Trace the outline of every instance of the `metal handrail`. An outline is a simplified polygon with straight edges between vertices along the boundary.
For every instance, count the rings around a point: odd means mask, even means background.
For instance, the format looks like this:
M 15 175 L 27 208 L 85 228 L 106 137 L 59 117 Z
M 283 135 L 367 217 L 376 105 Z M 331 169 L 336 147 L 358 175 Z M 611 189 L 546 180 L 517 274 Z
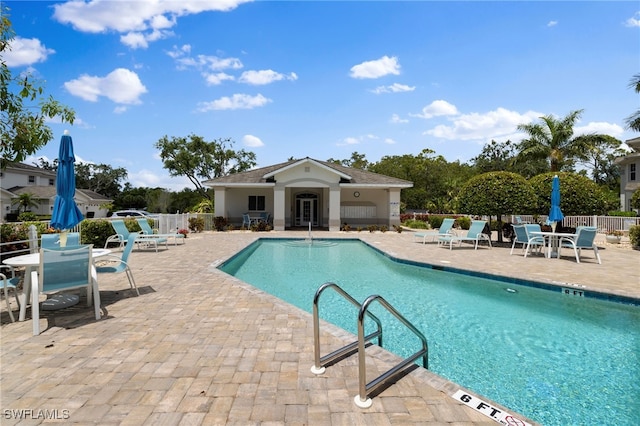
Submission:
M 362 345 L 364 348 L 364 342 L 372 339 L 378 337 L 378 345 L 382 347 L 382 326 L 380 321 L 376 316 L 369 312 L 365 312 L 377 325 L 377 331 L 361 338 L 341 348 L 322 357 L 320 355 L 319 299 L 322 293 L 327 289 L 331 288 L 348 301 L 361 310 L 362 305 L 335 283 L 327 282 L 319 287 L 316 292 L 313 301 L 314 346 L 314 364 L 310 369 L 315 375 L 323 374 L 325 370 L 325 365 L 342 356 L 352 351 L 358 346 L 361 340 L 363 341 Z
M 365 300 L 360 309 L 358 316 L 358 351 L 359 373 L 359 394 L 354 399 L 355 404 L 362 408 L 367 408 L 371 406 L 372 402 L 368 395 L 383 384 L 390 378 L 402 371 L 420 357 L 423 357 L 423 367 L 428 370 L 428 350 L 427 341 L 423 334 L 391 305 L 385 299 L 378 295 L 372 295 Z M 422 349 L 367 384 L 366 379 L 365 347 L 364 324 L 364 318 L 368 311 L 369 305 L 375 301 L 377 301 L 416 335 L 422 342 Z

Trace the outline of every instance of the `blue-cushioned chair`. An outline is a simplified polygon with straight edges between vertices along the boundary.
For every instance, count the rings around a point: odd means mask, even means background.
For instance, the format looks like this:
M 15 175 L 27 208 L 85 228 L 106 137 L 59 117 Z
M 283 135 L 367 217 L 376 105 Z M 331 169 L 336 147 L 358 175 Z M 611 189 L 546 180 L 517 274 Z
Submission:
M 11 321 L 15 323 L 15 319 L 11 307 L 9 300 L 9 290 L 13 291 L 18 307 L 20 306 L 20 302 L 17 293 L 17 287 L 19 282 L 19 278 L 15 276 L 15 272 L 14 268 L 8 265 L 0 265 L 0 270 L 4 270 L 8 271 L 9 277 L 4 273 L 0 273 L 0 278 L 2 285 L 7 308 Z
M 60 233 L 55 233 L 53 234 L 41 234 L 41 247 L 49 249 L 56 248 L 60 247 Z M 76 232 L 67 233 L 67 241 L 66 245 L 70 247 L 73 246 L 80 246 L 80 234 Z
M 136 235 L 135 242 L 138 246 L 143 245 L 147 247 L 154 247 L 157 253 L 158 249 L 158 243 L 163 243 L 167 244 L 167 239 L 156 237 L 143 235 L 142 232 L 130 232 L 123 220 L 117 219 L 119 220 L 111 220 L 112 229 L 117 233 L 107 238 L 104 248 L 106 248 L 111 243 L 118 243 L 120 248 L 124 248 L 125 245 L 130 235 L 132 234 Z
M 159 239 L 163 239 L 174 238 L 174 245 L 177 245 L 177 241 L 180 240 L 185 244 L 185 235 L 180 233 L 160 234 L 155 233 L 149 223 L 148 219 L 142 218 L 135 218 L 140 227 L 143 235 L 147 236 L 152 236 Z
M 452 249 L 454 241 L 460 244 L 463 242 L 473 242 L 476 250 L 480 241 L 488 241 L 488 248 L 491 248 L 490 236 L 484 233 L 484 229 L 487 224 L 487 221 L 481 220 L 474 220 L 465 236 L 450 235 L 439 237 L 439 244 L 449 244 L 450 251 Z
M 524 257 L 527 257 L 532 246 L 538 249 L 539 253 L 544 247 L 545 243 L 544 237 L 540 236 L 530 236 L 527 231 L 527 225 L 512 225 L 515 234 L 515 238 L 513 242 L 510 254 L 512 255 L 516 244 L 521 244 L 524 252 Z
M 560 250 L 563 248 L 573 248 L 577 263 L 580 263 L 581 250 L 593 250 L 598 263 L 601 264 L 601 259 L 599 255 L 598 248 L 594 241 L 597 233 L 597 227 L 578 227 L 578 229 L 575 237 L 570 238 L 564 237 L 560 239 L 558 257 L 560 257 Z
M 435 241 L 438 237 L 450 235 L 453 226 L 456 220 L 452 218 L 444 218 L 438 230 L 428 231 L 422 231 L 414 233 L 414 238 L 422 238 L 422 243 L 425 245 L 427 238 L 432 238 L 432 241 Z
M 249 229 L 251 225 L 251 219 L 249 214 L 243 214 L 242 216 L 243 220 L 242 225 L 243 228 Z
M 92 244 L 82 246 L 40 250 L 40 264 L 38 270 L 31 273 L 31 282 L 33 330 L 33 335 L 40 335 L 39 294 L 53 294 L 65 291 L 86 288 L 87 292 L 87 305 L 91 306 L 93 302 L 96 320 L 101 319 L 100 306 L 100 297 L 98 285 L 92 258 Z
M 136 293 L 139 297 L 139 292 L 136 285 L 132 272 L 127 262 L 136 240 L 137 236 L 136 234 L 130 234 L 120 257 L 111 254 L 106 256 L 99 257 L 99 266 L 96 266 L 97 273 L 125 273 L 129 281 L 130 287 L 135 290 Z

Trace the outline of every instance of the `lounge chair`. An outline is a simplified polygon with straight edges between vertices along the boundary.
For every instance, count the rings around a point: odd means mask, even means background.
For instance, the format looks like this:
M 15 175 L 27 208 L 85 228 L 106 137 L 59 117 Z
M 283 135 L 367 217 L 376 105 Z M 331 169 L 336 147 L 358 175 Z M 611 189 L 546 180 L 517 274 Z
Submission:
M 118 256 L 110 254 L 106 256 L 102 256 L 99 260 L 99 266 L 96 266 L 97 273 L 120 273 L 125 272 L 131 288 L 135 290 L 136 293 L 139 297 L 139 292 L 135 283 L 132 272 L 127 263 L 129 256 L 135 243 L 135 239 L 137 238 L 137 234 L 130 234 L 121 256 Z
M 107 238 L 104 248 L 106 249 L 110 243 L 118 243 L 120 248 L 123 248 L 129 237 L 132 232 L 129 231 L 125 224 L 124 220 L 117 219 L 110 222 L 112 227 L 116 233 L 113 235 Z M 156 252 L 158 251 L 158 243 L 164 243 L 168 247 L 166 238 L 143 235 L 140 231 L 139 233 L 132 233 L 137 235 L 134 241 L 138 246 L 151 247 L 155 248 Z
M 479 241 L 487 241 L 490 249 L 491 246 L 490 236 L 484 233 L 483 232 L 487 222 L 483 220 L 473 220 L 466 236 L 447 235 L 438 238 L 439 244 L 443 245 L 448 244 L 451 251 L 454 242 L 458 242 L 459 246 L 462 242 L 474 242 L 474 249 L 477 249 Z
M 438 230 L 428 231 L 423 231 L 414 233 L 414 238 L 422 238 L 422 243 L 425 245 L 427 238 L 431 238 L 434 242 L 438 237 L 449 235 L 451 234 L 451 230 L 456 220 L 452 218 L 444 218 L 439 229 Z
M 545 241 L 544 237 L 540 236 L 530 236 L 527 231 L 527 225 L 512 225 L 515 235 L 510 254 L 512 255 L 516 244 L 521 244 L 524 252 L 524 257 L 527 257 L 530 251 L 531 247 L 537 248 L 539 252 L 543 249 L 545 245 Z
M 560 252 L 562 248 L 573 248 L 577 263 L 580 263 L 581 251 L 583 249 L 587 250 L 588 249 L 594 250 L 595 257 L 600 265 L 601 263 L 601 259 L 599 255 L 598 248 L 594 241 L 597 233 L 597 227 L 579 227 L 575 237 L 571 238 L 565 237 L 561 238 L 558 249 L 558 258 L 560 258 Z
M 38 271 L 31 271 L 32 295 L 32 302 L 33 335 L 40 335 L 39 294 L 51 294 L 83 288 L 87 288 L 87 306 L 94 305 L 95 320 L 101 319 L 100 304 L 100 295 L 92 257 L 92 245 L 84 245 L 84 246 L 50 249 L 40 249 L 40 263 Z
M 177 241 L 180 240 L 185 244 L 185 235 L 179 233 L 159 234 L 155 233 L 149 224 L 148 219 L 142 218 L 137 218 L 136 220 L 140 227 L 143 235 L 148 235 L 153 236 L 159 238 L 173 238 L 174 245 L 177 245 Z

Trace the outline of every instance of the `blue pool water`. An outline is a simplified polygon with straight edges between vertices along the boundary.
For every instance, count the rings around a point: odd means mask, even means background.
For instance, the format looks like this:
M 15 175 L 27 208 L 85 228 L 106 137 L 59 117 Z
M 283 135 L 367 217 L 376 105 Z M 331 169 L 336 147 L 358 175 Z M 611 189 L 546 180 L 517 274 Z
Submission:
M 223 271 L 311 313 L 315 290 L 325 282 L 335 282 L 360 302 L 373 293 L 381 295 L 419 329 L 428 338 L 430 370 L 545 425 L 636 425 L 640 416 L 640 307 L 597 299 L 571 297 L 553 291 L 446 271 L 395 261 L 359 241 L 317 241 L 310 245 L 302 241 L 282 240 L 260 240 L 219 267 Z M 419 349 L 419 341 L 378 305 L 373 303 L 372 310 L 383 322 L 385 348 L 401 356 L 408 356 Z M 357 310 L 329 290 L 320 299 L 320 317 L 356 334 Z

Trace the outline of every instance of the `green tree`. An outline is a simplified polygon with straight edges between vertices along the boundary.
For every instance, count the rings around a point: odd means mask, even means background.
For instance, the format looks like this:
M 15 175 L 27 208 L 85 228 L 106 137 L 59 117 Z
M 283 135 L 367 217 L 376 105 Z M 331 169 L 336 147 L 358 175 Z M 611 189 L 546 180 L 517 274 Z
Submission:
M 4 59 L 2 53 L 11 49 L 11 42 L 15 37 L 7 8 L 0 4 L 0 25 L 0 159 L 0 168 L 4 169 L 8 162 L 21 162 L 29 155 L 33 154 L 53 139 L 53 132 L 46 124 L 47 120 L 57 117 L 63 122 L 74 123 L 75 113 L 72 109 L 61 104 L 51 96 L 45 97 L 43 84 L 27 72 L 14 77 Z
M 531 177 L 548 170 L 548 166 L 545 159 L 541 159 L 516 162 L 518 151 L 518 145 L 508 140 L 504 142 L 497 142 L 493 140 L 485 145 L 479 155 L 471 159 L 471 163 L 478 174 L 494 171 L 505 171 L 518 173 L 526 177 Z
M 326 161 L 329 162 L 341 165 L 348 167 L 355 168 L 363 170 L 367 170 L 370 164 L 365 158 L 365 154 L 361 154 L 357 152 L 353 152 L 350 159 L 338 160 L 331 158 Z
M 220 139 L 208 142 L 199 136 L 192 134 L 187 138 L 183 137 L 174 137 L 170 139 L 166 136 L 160 139 L 154 146 L 160 150 L 160 156 L 166 169 L 168 170 L 171 176 L 186 176 L 193 184 L 203 197 L 211 199 L 211 195 L 201 183 L 201 179 L 212 179 L 248 170 L 256 165 L 256 157 L 254 153 L 243 150 L 237 151 L 231 149 L 234 142 L 230 139 Z
M 39 205 L 36 200 L 35 195 L 31 193 L 27 192 L 20 194 L 18 198 L 11 204 L 18 205 L 18 210 L 19 212 L 21 207 L 24 213 L 32 207 L 38 207 Z
M 640 210 L 640 189 L 636 189 L 632 195 L 630 202 L 631 202 L 631 208 Z
M 196 206 L 200 205 L 202 206 L 206 201 L 212 204 L 213 197 L 211 193 L 209 198 L 204 198 L 199 191 L 193 190 L 189 188 L 185 188 L 179 192 L 175 192 L 171 194 L 171 200 L 169 206 L 169 211 L 174 212 L 178 211 L 183 212 L 190 212 L 196 210 Z M 210 189 L 208 192 L 212 192 Z
M 126 169 L 122 168 L 113 168 L 107 164 L 75 163 L 75 169 L 76 187 L 79 189 L 88 189 L 110 198 L 114 198 L 120 194 L 122 188 L 121 181 L 127 178 L 128 173 Z M 53 162 L 49 162 L 41 158 L 33 165 L 46 170 L 57 171 L 58 163 L 58 159 L 53 160 Z
M 627 128 L 635 131 L 640 132 L 640 108 L 631 115 L 626 119 Z M 635 90 L 635 92 L 640 94 L 640 73 L 634 75 L 630 81 L 629 87 Z
M 472 177 L 460 190 L 458 202 L 460 212 L 477 215 L 497 216 L 498 226 L 498 241 L 502 243 L 502 216 L 508 214 L 527 213 L 532 212 L 535 206 L 535 195 L 531 186 L 523 176 L 510 172 L 490 172 Z
M 620 179 L 619 167 L 614 162 L 616 157 L 624 155 L 624 151 L 620 148 L 622 143 L 621 141 L 611 136 L 594 134 L 581 137 L 583 148 L 577 155 L 579 162 L 589 171 L 594 182 L 600 185 L 606 186 L 610 189 L 619 191 Z
M 577 110 L 569 113 L 566 117 L 558 119 L 551 115 L 541 116 L 541 123 L 520 124 L 517 129 L 524 132 L 529 136 L 518 144 L 518 151 L 517 162 L 546 159 L 550 172 L 573 170 L 574 161 L 580 154 L 587 144 L 587 137 L 581 136 L 573 138 L 574 125 L 584 110 Z M 588 137 L 593 137 L 601 135 L 591 135 Z
M 587 177 L 575 173 L 561 172 L 552 172 L 539 175 L 532 178 L 529 181 L 535 192 L 536 196 L 536 207 L 534 213 L 545 215 L 549 214 L 552 183 L 554 175 L 558 175 L 560 182 L 561 201 L 560 206 L 562 211 L 565 216 L 597 215 L 604 214 L 607 208 L 606 196 L 598 185 Z

